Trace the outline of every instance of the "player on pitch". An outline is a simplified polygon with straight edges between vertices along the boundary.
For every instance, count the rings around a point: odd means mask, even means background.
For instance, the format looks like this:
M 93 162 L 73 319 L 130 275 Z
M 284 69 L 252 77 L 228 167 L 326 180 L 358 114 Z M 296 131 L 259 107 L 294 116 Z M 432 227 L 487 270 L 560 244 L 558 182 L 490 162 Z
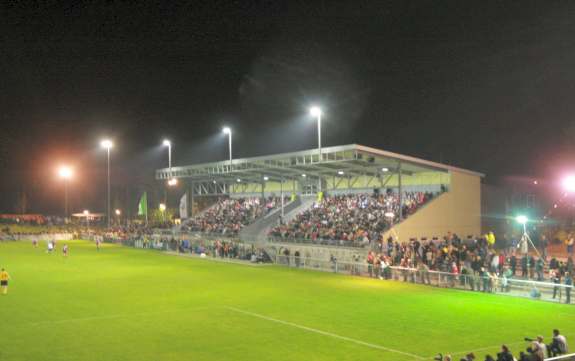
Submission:
M 0 271 L 0 286 L 2 294 L 5 295 L 8 293 L 8 281 L 10 280 L 10 276 L 9 275 L 5 270 L 3 267 Z

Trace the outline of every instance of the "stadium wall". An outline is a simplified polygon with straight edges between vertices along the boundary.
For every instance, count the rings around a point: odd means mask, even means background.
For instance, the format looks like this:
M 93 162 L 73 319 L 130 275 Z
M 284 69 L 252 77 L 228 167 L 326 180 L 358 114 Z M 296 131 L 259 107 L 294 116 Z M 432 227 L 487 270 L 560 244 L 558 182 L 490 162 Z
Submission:
M 469 235 L 481 235 L 481 180 L 479 176 L 451 170 L 449 191 L 442 194 L 394 227 L 383 236 L 386 238 L 395 234 L 401 240 L 407 240 L 411 238 L 425 238 L 441 237 L 449 232 L 453 232 L 463 238 Z

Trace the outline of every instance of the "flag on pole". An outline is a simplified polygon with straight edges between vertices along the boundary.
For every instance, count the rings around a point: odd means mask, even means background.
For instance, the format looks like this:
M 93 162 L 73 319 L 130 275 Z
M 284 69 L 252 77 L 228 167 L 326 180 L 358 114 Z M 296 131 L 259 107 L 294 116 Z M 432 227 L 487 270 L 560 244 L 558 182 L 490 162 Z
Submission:
M 147 199 L 147 194 L 148 193 L 144 192 L 140 199 L 138 206 L 138 215 L 141 216 L 146 216 L 146 219 L 148 214 Z
M 187 193 L 185 193 L 181 198 L 180 200 L 179 209 L 180 218 L 183 219 L 189 218 L 188 217 L 188 208 Z

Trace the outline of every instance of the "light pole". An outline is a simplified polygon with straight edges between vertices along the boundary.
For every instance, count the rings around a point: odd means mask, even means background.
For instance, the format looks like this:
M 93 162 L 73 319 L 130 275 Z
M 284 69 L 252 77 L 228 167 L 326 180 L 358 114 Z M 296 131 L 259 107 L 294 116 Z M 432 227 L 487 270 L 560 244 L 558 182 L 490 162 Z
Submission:
M 115 209 L 115 213 L 117 217 L 117 222 L 119 227 L 121 224 L 121 210 L 119 209 Z
M 319 161 L 321 161 L 322 155 L 321 134 L 321 127 L 322 109 L 317 106 L 312 106 L 310 109 L 310 115 L 316 118 L 317 122 L 318 138 L 318 147 Z
M 223 133 L 228 135 L 229 154 L 230 171 L 231 171 L 232 163 L 232 133 L 231 128 L 227 127 L 224 127 L 222 131 L 223 131 Z
M 58 171 L 59 176 L 64 180 L 65 194 L 65 199 L 64 203 L 65 207 L 65 219 L 67 222 L 69 211 L 68 203 L 69 205 L 68 197 L 68 184 L 73 175 L 73 169 L 68 166 L 61 166 Z
M 113 142 L 112 141 L 108 139 L 103 139 L 100 144 L 102 148 L 106 149 L 107 153 L 107 220 L 108 228 L 110 228 L 111 224 L 110 204 L 111 204 L 110 200 L 111 195 L 110 194 L 111 189 L 110 182 L 110 151 L 113 146 Z
M 527 254 L 529 244 L 531 245 L 536 252 L 538 256 L 538 257 L 542 258 L 537 248 L 532 241 L 527 231 L 526 225 L 528 221 L 529 221 L 527 216 L 523 215 L 519 215 L 515 217 L 516 222 L 517 222 L 522 225 L 523 229 L 523 234 L 519 244 L 518 247 L 522 247 L 521 248 L 522 253 Z
M 159 209 L 162 214 L 162 219 L 164 223 L 166 222 L 165 217 L 166 205 L 164 203 L 160 203 L 159 205 Z
M 87 232 L 89 232 L 89 212 L 88 210 L 84 210 L 83 213 L 86 218 Z
M 162 144 L 166 147 L 168 148 L 168 167 L 170 175 L 170 179 L 168 180 L 168 184 L 169 186 L 173 186 L 177 185 L 177 179 L 172 176 L 172 144 L 170 140 L 165 139 Z
M 321 134 L 321 126 L 322 110 L 320 107 L 316 106 L 312 106 L 309 111 L 310 111 L 310 115 L 316 118 L 317 120 L 318 145 L 318 162 L 322 162 L 322 155 Z M 321 184 L 321 176 L 318 176 L 318 192 L 321 192 L 322 187 Z

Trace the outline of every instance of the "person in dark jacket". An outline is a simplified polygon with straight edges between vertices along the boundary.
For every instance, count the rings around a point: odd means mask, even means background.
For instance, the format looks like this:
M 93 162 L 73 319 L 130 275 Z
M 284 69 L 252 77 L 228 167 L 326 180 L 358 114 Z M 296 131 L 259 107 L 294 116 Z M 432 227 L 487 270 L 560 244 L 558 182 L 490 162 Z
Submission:
M 501 348 L 501 352 L 497 354 L 497 361 L 514 361 L 514 358 L 509 349 L 506 345 L 502 345 Z

